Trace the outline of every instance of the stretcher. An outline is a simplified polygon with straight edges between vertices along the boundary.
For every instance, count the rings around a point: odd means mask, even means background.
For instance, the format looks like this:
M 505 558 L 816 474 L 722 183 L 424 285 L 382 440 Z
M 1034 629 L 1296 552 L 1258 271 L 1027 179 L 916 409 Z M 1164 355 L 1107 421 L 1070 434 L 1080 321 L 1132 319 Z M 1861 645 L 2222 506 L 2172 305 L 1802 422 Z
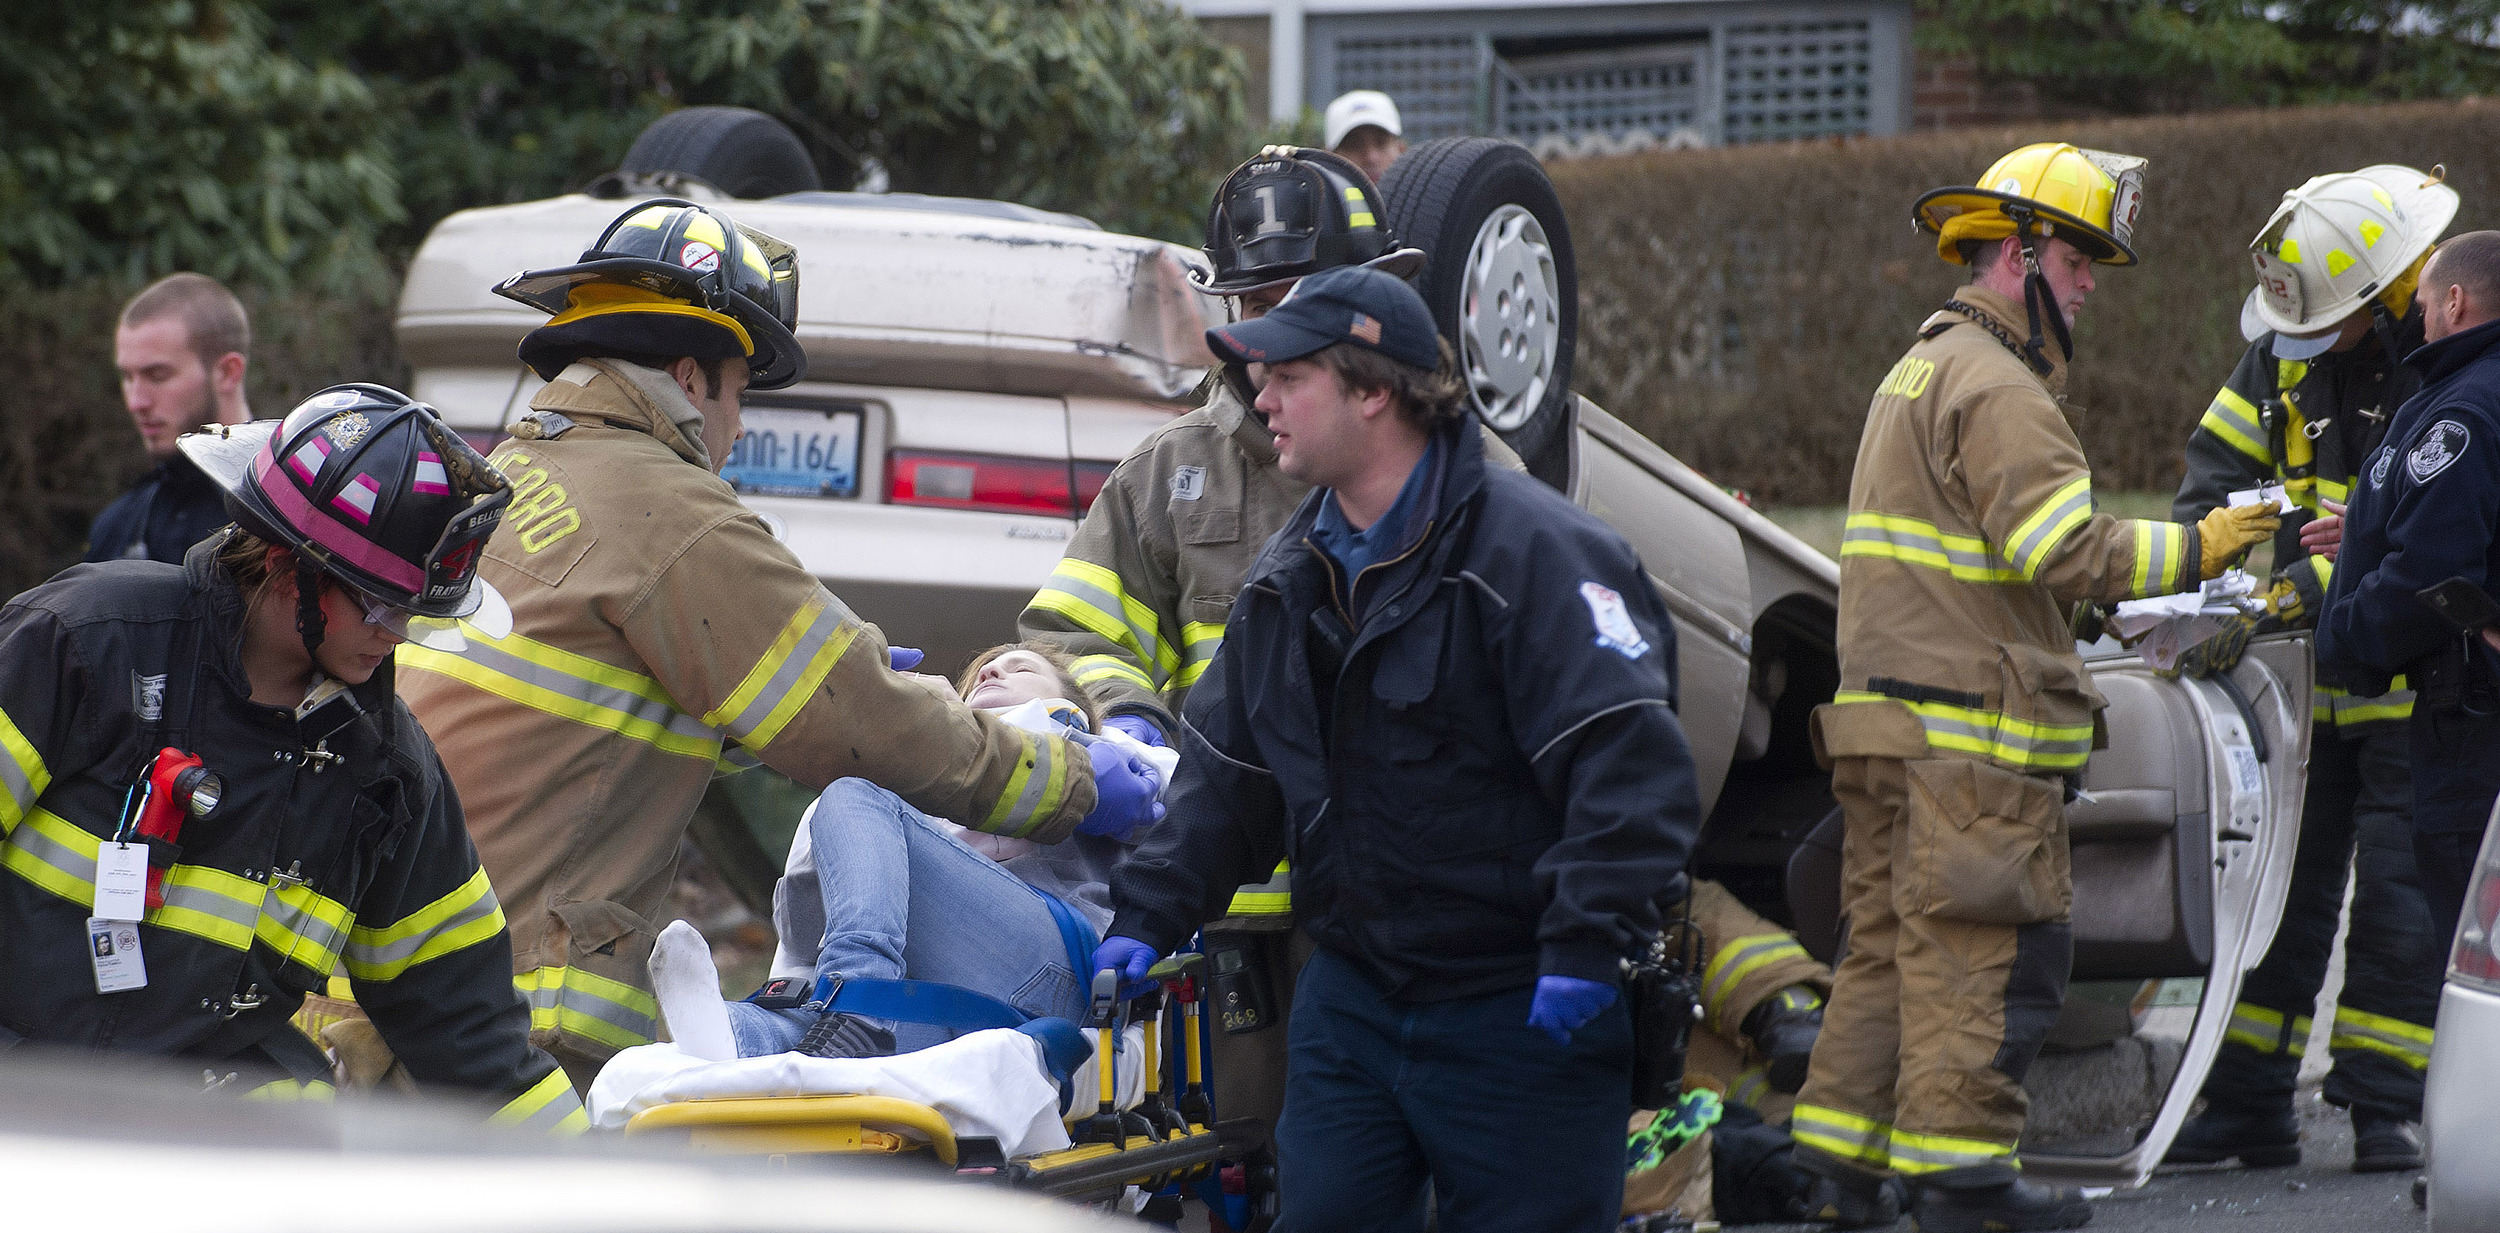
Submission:
M 1096 972 L 1083 1031 L 1099 1064 L 1114 1060 L 1122 1039 L 1142 1040 L 1142 1091 L 1133 1105 L 1121 1109 L 1119 1065 L 1094 1065 L 1093 1097 L 1094 1110 L 1081 1116 L 1063 1115 L 1071 1143 L 1067 1147 L 1008 1157 L 995 1138 L 960 1135 L 944 1114 L 927 1104 L 883 1095 L 842 1094 L 675 1100 L 636 1111 L 624 1127 L 628 1137 L 678 1137 L 698 1152 L 787 1157 L 853 1155 L 920 1156 L 965 1178 L 996 1182 L 1082 1203 L 1119 1199 L 1133 1188 L 1150 1195 L 1203 1180 L 1212 1173 L 1222 1152 L 1209 1100 L 1203 1044 L 1203 955 L 1181 953 L 1150 970 L 1151 989 L 1122 999 L 1116 971 Z M 839 989 L 826 998 L 829 1007 L 887 1016 L 942 1013 L 914 1007 L 891 987 L 910 985 L 919 1002 L 952 1005 L 950 1026 L 963 1021 L 962 1001 L 949 993 L 986 1001 L 968 991 L 899 981 L 862 983 L 871 987 L 844 998 Z M 1171 1086 L 1167 1034 L 1179 1036 L 1178 1086 Z M 1164 1011 L 1178 1007 L 1177 1024 Z

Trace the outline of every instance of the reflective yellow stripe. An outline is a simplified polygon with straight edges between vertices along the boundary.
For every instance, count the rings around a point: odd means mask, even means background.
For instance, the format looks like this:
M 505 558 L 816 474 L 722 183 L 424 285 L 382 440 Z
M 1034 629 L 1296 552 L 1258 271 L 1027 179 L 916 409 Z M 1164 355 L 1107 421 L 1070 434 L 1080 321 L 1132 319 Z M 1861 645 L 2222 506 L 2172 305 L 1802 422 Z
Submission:
M 1726 1097 L 1729 1101 L 1759 1108 L 1774 1094 L 1768 1083 L 1767 1069 L 1756 1066 L 1744 1069 L 1729 1083 Z
M 243 1099 L 268 1103 L 288 1103 L 305 1102 L 326 1103 L 334 1101 L 336 1096 L 335 1088 L 329 1083 L 317 1080 L 307 1082 L 288 1079 L 265 1083 L 246 1092 Z
M 2334 567 L 2334 560 L 2322 555 L 2313 555 L 2307 558 L 2321 593 L 2330 588 Z
M 977 829 L 990 833 L 1016 837 L 1029 836 L 1062 807 L 1066 796 L 1067 759 L 1063 752 L 1072 747 L 1058 738 L 1017 731 L 1013 732 L 1025 752 L 983 825 Z
M 233 950 L 247 951 L 257 939 L 284 961 L 297 963 L 325 977 L 337 967 L 339 950 L 355 919 L 349 908 L 300 884 L 272 886 L 222 870 L 192 864 L 169 867 L 162 881 L 163 903 L 145 913 L 144 922 L 157 928 L 184 933 Z M 30 812 L 0 851 L 0 864 L 43 890 L 81 906 L 93 903 L 95 866 L 102 839 L 40 807 Z
M 1889 1167 L 1890 1145 L 1895 1130 L 1888 1124 L 1831 1108 L 1801 1103 L 1794 1106 L 1791 1131 L 1793 1139 L 1839 1159 L 1878 1170 Z
M 530 1006 L 533 1031 L 560 1031 L 620 1049 L 653 1042 L 656 1031 L 657 1004 L 650 994 L 631 986 L 572 967 L 541 967 L 515 977 L 515 986 Z
M 2338 1006 L 2334 1022 L 2334 1031 L 2330 1037 L 2330 1050 L 2365 1049 L 2393 1058 L 2416 1070 L 2425 1069 L 2429 1063 L 2434 1037 L 2433 1029 L 2402 1020 Z
M 41 755 L 4 709 L 0 711 L 0 835 L 13 831 L 51 783 L 51 776 Z
M 2273 461 L 2257 408 L 2233 390 L 2225 388 L 2218 392 L 2200 422 L 2200 427 L 2260 464 L 2271 465 Z
M 2027 580 L 2035 579 L 2042 567 L 2068 535 L 2092 516 L 2093 505 L 2090 476 L 2086 473 L 2071 480 L 2057 490 L 2035 511 L 2016 526 L 2009 537 L 2010 548 L 2007 554 Z
M 1705 968 L 1701 992 L 1707 1013 L 1714 1019 L 1722 1016 L 1725 1002 L 1736 986 L 1754 972 L 1770 964 L 1795 959 L 1811 959 L 1806 950 L 1787 934 L 1743 936 L 1729 940 L 1720 947 Z
M 2025 575 L 1992 550 L 1982 538 L 1944 533 L 1932 523 L 1917 518 L 1863 511 L 1848 516 L 1840 556 L 1882 558 L 1944 571 L 1958 580 L 1979 583 L 2022 583 Z
M 2286 1053 L 2294 1057 L 2303 1057 L 2312 1022 L 2306 1015 L 2295 1017 L 2287 1034 L 2283 1012 L 2246 1002 L 2235 1003 L 2224 1036 L 2225 1042 L 2238 1044 L 2266 1055 Z
M 1130 663 L 1110 655 L 1089 655 L 1079 657 L 1072 661 L 1072 671 L 1078 683 L 1090 689 L 1106 681 L 1119 681 L 1149 692 L 1155 692 L 1155 686 L 1145 673 Z
M 1834 695 L 1834 704 L 1886 702 L 1908 707 L 1919 718 L 1932 746 L 1991 758 L 2016 767 L 2061 770 L 2080 768 L 2089 759 L 2093 734 L 2092 724 L 2055 725 L 2017 719 L 1998 712 L 1937 702 L 1901 700 L 1879 693 L 1843 690 Z
M 1159 622 L 1152 609 L 1127 594 L 1117 573 L 1105 567 L 1072 557 L 1063 557 L 1044 586 L 1035 594 L 1029 606 L 1055 612 L 1126 649 L 1140 662 L 1151 666 L 1157 675 L 1167 677 L 1179 668 L 1178 654 L 1159 637 Z
M 1290 881 L 1290 862 L 1280 861 L 1267 881 L 1242 887 L 1237 890 L 1227 909 L 1227 915 L 1265 915 L 1289 912 L 1291 908 Z
M 1219 623 L 1185 622 L 1183 628 L 1183 638 L 1186 648 L 1185 661 L 1175 677 L 1174 685 L 1183 688 L 1194 686 L 1203 675 L 1220 648 L 1226 626 Z
M 2186 578 L 2178 577 L 2183 571 L 2186 527 L 2175 523 L 2135 519 L 2131 524 L 2135 540 L 2135 564 L 2130 594 L 2139 597 L 2171 593 Z
M 861 632 L 861 627 L 846 607 L 820 587 L 786 623 L 774 642 L 727 699 L 700 719 L 704 725 L 725 730 L 750 751 L 765 749 L 797 714 Z
M 1918 1175 L 2003 1161 L 2019 1168 L 2012 1144 L 1952 1136 L 1910 1132 L 1896 1128 L 1892 1130 L 1889 1148 L 1891 1168 L 1904 1175 Z
M 565 1135 L 580 1134 L 588 1129 L 586 1114 L 578 1096 L 562 1068 L 556 1068 L 523 1094 L 505 1105 L 489 1118 L 489 1124 L 515 1127 Z
M 404 668 L 435 672 L 540 712 L 649 744 L 665 752 L 714 762 L 723 746 L 718 730 L 681 711 L 655 680 L 515 634 L 491 640 L 464 621 L 461 630 L 469 645 L 460 653 L 445 653 L 406 643 L 397 649 L 397 663 Z
M 396 922 L 380 927 L 358 926 L 351 930 L 344 960 L 351 976 L 358 981 L 390 981 L 418 965 L 498 936 L 507 923 L 482 867 L 458 888 Z

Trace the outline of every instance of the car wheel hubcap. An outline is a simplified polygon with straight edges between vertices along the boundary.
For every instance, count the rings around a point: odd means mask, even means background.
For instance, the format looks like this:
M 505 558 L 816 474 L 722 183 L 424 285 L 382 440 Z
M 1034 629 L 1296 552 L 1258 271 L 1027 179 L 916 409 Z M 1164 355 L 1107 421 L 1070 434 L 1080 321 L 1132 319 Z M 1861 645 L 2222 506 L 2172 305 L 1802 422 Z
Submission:
M 1532 212 L 1515 204 L 1501 206 L 1483 221 L 1467 253 L 1459 322 L 1460 362 L 1474 408 L 1483 421 L 1499 431 L 1513 431 L 1524 425 L 1544 401 L 1557 358 L 1560 329 L 1559 283 L 1551 244 Z

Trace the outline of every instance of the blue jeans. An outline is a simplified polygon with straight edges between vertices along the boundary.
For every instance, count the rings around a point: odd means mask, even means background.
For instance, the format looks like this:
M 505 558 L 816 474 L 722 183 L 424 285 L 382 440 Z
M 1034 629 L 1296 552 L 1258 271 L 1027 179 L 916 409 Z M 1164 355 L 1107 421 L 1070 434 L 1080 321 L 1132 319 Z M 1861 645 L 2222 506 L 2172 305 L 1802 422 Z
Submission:
M 894 794 L 862 779 L 843 779 L 826 788 L 808 825 L 827 924 L 819 951 L 816 973 L 864 979 L 910 978 L 958 985 L 995 997 L 1031 1014 L 1081 1019 L 1087 1002 L 1052 912 L 1036 891 L 997 862 L 963 844 Z M 817 1016 L 800 1010 L 772 1011 L 741 1002 L 730 1003 L 731 1026 L 741 1058 L 790 1051 Z M 928 1025 L 898 1024 L 898 1048 L 907 1051 L 943 1042 L 951 1033 Z
M 1290 1053 L 1285 1104 L 1277 1135 L 1282 1197 L 1278 1233 L 1353 1230 L 1399 1233 L 1424 1229 L 1424 1181 L 1431 1179 L 1441 1229 L 1449 1233 L 1532 1230 L 1542 1233 L 1608 1233 L 1619 1224 L 1630 1108 L 1631 1022 L 1620 1000 L 1561 1045 L 1526 1023 L 1533 987 L 1445 1002 L 1392 1002 L 1353 964 L 1322 946 L 1302 970 L 1288 1027 Z

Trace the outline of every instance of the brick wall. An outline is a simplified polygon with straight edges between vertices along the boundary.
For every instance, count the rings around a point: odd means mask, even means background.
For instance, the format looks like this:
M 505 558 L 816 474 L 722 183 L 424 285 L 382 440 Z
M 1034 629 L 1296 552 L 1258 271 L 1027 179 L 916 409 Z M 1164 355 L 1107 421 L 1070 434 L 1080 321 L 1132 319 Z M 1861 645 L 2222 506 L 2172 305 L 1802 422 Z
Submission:
M 1921 51 L 1913 57 L 1911 131 L 1931 131 L 2010 122 L 2040 117 L 2042 111 L 2037 89 L 2028 82 L 1983 82 L 1973 62 L 1966 58 L 1942 59 Z

